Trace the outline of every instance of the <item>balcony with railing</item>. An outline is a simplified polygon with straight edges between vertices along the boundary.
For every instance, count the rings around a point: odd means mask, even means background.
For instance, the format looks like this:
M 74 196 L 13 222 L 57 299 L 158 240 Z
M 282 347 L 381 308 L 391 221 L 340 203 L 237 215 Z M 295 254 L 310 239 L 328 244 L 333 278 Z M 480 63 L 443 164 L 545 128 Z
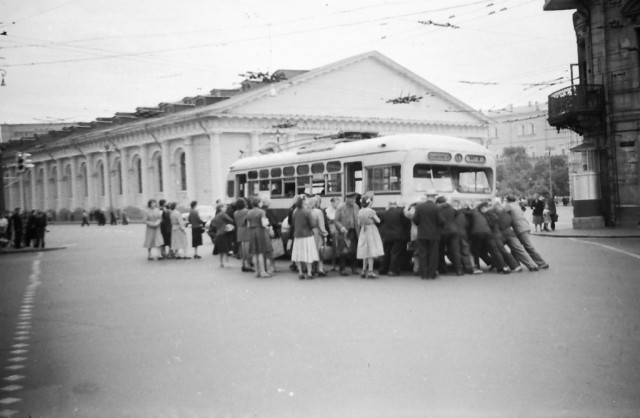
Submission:
M 586 131 L 592 131 L 601 127 L 603 121 L 605 105 L 604 98 L 604 87 L 601 85 L 583 84 L 576 84 L 555 92 L 550 95 L 548 100 L 549 112 L 548 121 L 550 125 L 560 129 L 570 129 L 582 135 Z

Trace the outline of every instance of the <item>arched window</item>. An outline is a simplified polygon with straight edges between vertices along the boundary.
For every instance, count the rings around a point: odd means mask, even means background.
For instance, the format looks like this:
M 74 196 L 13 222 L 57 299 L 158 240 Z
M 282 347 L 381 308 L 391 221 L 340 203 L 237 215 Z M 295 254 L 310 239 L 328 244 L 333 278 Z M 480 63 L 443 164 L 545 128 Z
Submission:
M 142 193 L 143 192 L 142 187 L 142 170 L 141 159 L 137 159 L 136 164 L 136 169 L 138 188 L 138 193 Z
M 84 197 L 88 197 L 88 182 L 87 171 L 87 167 L 85 163 L 82 163 L 80 167 L 80 175 L 82 178 L 82 192 Z
M 106 192 L 105 184 L 104 167 L 103 163 L 100 160 L 96 165 L 96 172 L 98 180 L 98 184 L 100 192 L 100 196 L 105 196 Z
M 187 190 L 186 168 L 186 156 L 184 152 L 182 152 L 179 159 L 180 163 L 180 182 L 181 190 Z
M 58 193 L 57 186 L 58 176 L 57 169 L 58 168 L 54 167 L 51 171 L 51 176 L 49 180 L 51 182 L 52 188 L 51 186 L 52 196 L 55 199 L 59 198 L 58 197 Z
M 156 166 L 158 182 L 158 188 L 159 192 L 163 192 L 164 191 L 163 186 L 163 180 L 162 161 L 162 157 L 159 155 L 157 159 Z

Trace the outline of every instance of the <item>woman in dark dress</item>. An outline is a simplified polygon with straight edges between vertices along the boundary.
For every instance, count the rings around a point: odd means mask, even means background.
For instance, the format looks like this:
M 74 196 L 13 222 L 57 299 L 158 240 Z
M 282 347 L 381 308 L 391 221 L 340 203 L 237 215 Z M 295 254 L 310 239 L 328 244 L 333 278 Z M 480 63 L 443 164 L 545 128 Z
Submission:
M 191 226 L 192 232 L 192 246 L 194 249 L 194 259 L 199 259 L 202 257 L 197 254 L 198 245 L 199 246 L 203 245 L 202 236 L 204 229 L 204 223 L 200 217 L 198 211 L 195 209 L 197 205 L 197 201 L 192 201 L 190 205 L 191 209 L 188 217 L 188 221 Z
M 253 258 L 256 269 L 256 277 L 264 278 L 273 277 L 266 270 L 266 254 L 272 251 L 272 247 L 269 235 L 265 227 L 268 223 L 265 211 L 261 208 L 262 204 L 260 199 L 256 198 L 253 203 L 253 208 L 247 213 L 246 220 L 246 224 L 248 228 L 249 242 L 249 252 Z
M 217 214 L 211 222 L 211 226 L 215 229 L 216 233 L 214 239 L 214 247 L 220 257 L 220 267 L 224 269 L 225 265 L 224 263 L 225 257 L 228 265 L 229 252 L 232 251 L 233 247 L 232 231 L 234 230 L 233 219 L 226 213 L 227 209 L 227 205 L 223 204 L 217 204 Z

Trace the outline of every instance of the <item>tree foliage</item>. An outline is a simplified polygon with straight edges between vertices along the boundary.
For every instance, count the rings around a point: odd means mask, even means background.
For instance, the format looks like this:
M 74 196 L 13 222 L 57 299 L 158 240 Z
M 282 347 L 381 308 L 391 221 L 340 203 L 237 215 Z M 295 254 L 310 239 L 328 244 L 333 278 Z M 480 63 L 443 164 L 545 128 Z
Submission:
M 498 159 L 497 168 L 497 194 L 502 197 L 511 194 L 518 196 L 549 193 L 550 185 L 549 177 L 551 176 L 551 183 L 553 195 L 558 196 L 569 196 L 569 180 L 567 160 L 564 156 L 557 156 L 531 157 L 527 155 L 524 147 L 510 147 L 504 149 L 503 155 Z

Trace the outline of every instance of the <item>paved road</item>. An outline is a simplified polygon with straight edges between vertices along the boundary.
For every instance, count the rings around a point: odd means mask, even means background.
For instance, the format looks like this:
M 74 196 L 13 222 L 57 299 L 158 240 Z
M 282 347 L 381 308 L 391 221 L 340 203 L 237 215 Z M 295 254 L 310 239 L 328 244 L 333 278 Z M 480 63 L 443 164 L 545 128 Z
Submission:
M 221 270 L 205 245 L 203 260 L 148 262 L 142 245 L 142 225 L 108 227 L 51 226 L 49 245 L 69 244 L 65 250 L 0 256 L 0 417 L 219 417 L 388 417 L 392 416 L 475 417 L 603 417 L 640 416 L 640 303 L 640 240 L 587 240 L 534 237 L 535 242 L 552 269 L 535 273 L 449 277 L 425 282 L 410 276 L 372 281 L 335 276 L 303 283 L 286 271 L 271 279 L 258 279 L 235 268 Z

